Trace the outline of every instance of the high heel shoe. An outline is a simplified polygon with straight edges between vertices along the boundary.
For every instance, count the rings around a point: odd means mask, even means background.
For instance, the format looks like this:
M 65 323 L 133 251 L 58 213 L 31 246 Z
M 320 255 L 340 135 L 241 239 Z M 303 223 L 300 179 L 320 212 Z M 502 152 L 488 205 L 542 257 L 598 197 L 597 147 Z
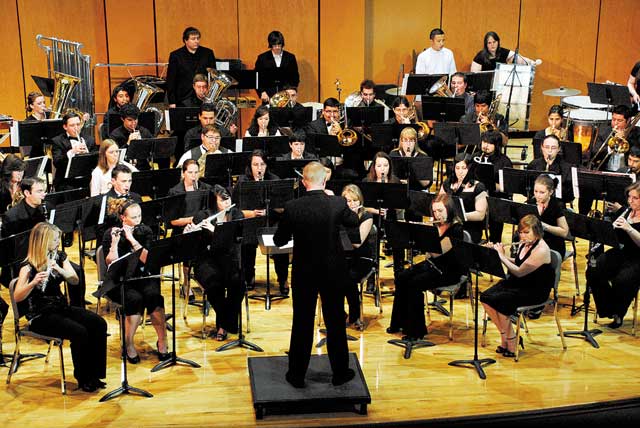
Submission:
M 512 358 L 516 356 L 516 353 L 507 349 L 501 354 L 504 356 L 510 358 Z M 521 335 L 519 338 L 519 346 L 523 349 L 525 348 L 524 345 L 523 337 Z M 507 340 L 513 340 L 517 337 L 513 336 L 515 337 L 508 338 Z
M 168 360 L 171 356 L 171 353 L 169 352 L 160 352 L 159 349 L 158 342 L 156 342 L 156 345 L 158 357 L 160 361 L 164 361 Z
M 131 364 L 137 364 L 140 362 L 140 358 L 137 354 L 133 357 L 129 356 L 127 352 L 126 357 L 127 361 Z

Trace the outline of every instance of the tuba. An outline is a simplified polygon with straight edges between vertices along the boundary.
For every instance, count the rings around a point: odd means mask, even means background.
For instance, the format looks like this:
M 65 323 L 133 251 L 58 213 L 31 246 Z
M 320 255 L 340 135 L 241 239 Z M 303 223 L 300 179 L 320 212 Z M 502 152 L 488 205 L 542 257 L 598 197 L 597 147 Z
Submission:
M 348 95 L 346 99 L 345 98 L 344 106 L 347 107 L 357 107 L 359 106 L 363 99 L 359 91 L 355 91 Z
M 220 98 L 215 104 L 216 117 L 215 118 L 215 125 L 220 129 L 229 129 L 230 125 L 235 122 L 238 114 L 238 110 L 237 106 L 226 98 Z
M 278 92 L 271 97 L 269 101 L 270 108 L 271 107 L 281 108 L 286 107 L 293 107 L 293 103 L 289 95 L 286 90 Z
M 135 92 L 131 102 L 131 104 L 135 105 L 141 112 L 145 112 L 149 111 L 154 113 L 155 121 L 156 131 L 160 130 L 164 117 L 163 113 L 158 108 L 148 105 L 155 94 L 163 92 L 163 90 L 158 87 L 134 78 L 133 80 L 135 84 Z
M 223 92 L 231 86 L 238 83 L 234 78 L 226 74 L 211 68 L 207 68 L 209 89 L 204 98 L 204 103 L 216 104 L 218 100 L 222 98 Z
M 71 99 L 71 95 L 77 84 L 81 82 L 80 78 L 59 72 L 54 72 L 54 93 L 51 107 L 50 118 L 53 119 L 59 119 L 64 115 L 66 106 Z
M 429 93 L 439 97 L 447 97 L 451 98 L 455 96 L 447 84 L 448 75 L 444 75 L 430 88 Z

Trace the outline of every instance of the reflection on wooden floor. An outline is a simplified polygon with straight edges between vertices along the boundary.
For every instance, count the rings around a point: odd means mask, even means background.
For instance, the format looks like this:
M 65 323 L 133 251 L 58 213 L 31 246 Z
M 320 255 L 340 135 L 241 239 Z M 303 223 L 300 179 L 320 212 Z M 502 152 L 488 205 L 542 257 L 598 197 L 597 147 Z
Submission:
M 496 329 L 489 325 L 486 347 L 479 348 L 479 358 L 494 357 L 498 363 L 486 367 L 487 379 L 481 380 L 474 369 L 448 366 L 452 360 L 473 358 L 473 313 L 467 299 L 455 300 L 453 341 L 449 341 L 447 318 L 432 310 L 428 338 L 437 346 L 415 350 L 410 359 L 403 359 L 403 349 L 387 344 L 393 336 L 386 334 L 393 296 L 383 297 L 383 313 L 379 314 L 370 297 L 365 297 L 365 318 L 369 326 L 364 332 L 348 331 L 359 339 L 349 343 L 350 350 L 358 354 L 372 397 L 367 417 L 351 413 L 265 417 L 260 426 L 318 426 L 418 420 L 539 409 L 640 396 L 640 338 L 630 336 L 631 310 L 620 329 L 612 330 L 600 325 L 604 333 L 596 337 L 601 349 L 596 349 L 582 339 L 567 339 L 568 349 L 563 352 L 552 315 L 546 313 L 538 320 L 530 322 L 530 335 L 525 335 L 525 350 L 521 352 L 519 362 L 498 355 L 493 351 L 500 341 Z M 198 308 L 190 305 L 186 324 L 179 315 L 177 322 L 177 355 L 198 362 L 203 368 L 196 369 L 181 365 L 150 373 L 157 360 L 152 351 L 155 345 L 155 334 L 150 326 L 140 330 L 135 339 L 142 358 L 141 364 L 129 367 L 129 384 L 152 392 L 153 398 L 124 395 L 104 403 L 97 402 L 103 393 L 89 394 L 75 390 L 69 347 L 65 346 L 69 394 L 63 397 L 59 392 L 58 359 L 54 354 L 48 366 L 41 359 L 24 363 L 8 385 L 0 386 L 4 426 L 216 426 L 256 426 L 247 371 L 247 357 L 262 355 L 238 347 L 221 353 L 215 351 L 221 342 L 200 339 L 201 315 Z M 275 302 L 267 312 L 262 301 L 250 300 L 250 330 L 245 339 L 265 349 L 264 355 L 283 355 L 288 346 L 292 303 L 288 299 Z M 560 289 L 561 317 L 564 330 L 582 330 L 584 311 L 572 317 L 569 309 L 575 292 L 571 264 L 568 260 L 563 266 Z M 105 314 L 109 327 L 107 392 L 120 386 L 120 372 L 118 325 L 113 312 Z M 13 351 L 12 323 L 10 315 L 4 326 L 4 353 Z M 583 290 L 586 242 L 579 242 L 579 272 Z M 87 261 L 88 291 L 95 289 L 95 265 Z M 385 289 L 393 289 L 390 268 L 383 268 L 382 279 Z M 163 289 L 169 309 L 171 301 L 171 282 L 164 282 Z M 30 343 L 24 351 L 44 351 L 41 344 Z M 258 272 L 264 273 L 264 256 L 258 256 Z M 481 290 L 491 285 L 488 277 L 479 280 Z M 210 315 L 207 321 L 211 327 L 215 319 Z M 177 304 L 179 314 L 183 305 L 180 300 Z M 7 291 L 3 288 L 2 295 L 7 300 Z

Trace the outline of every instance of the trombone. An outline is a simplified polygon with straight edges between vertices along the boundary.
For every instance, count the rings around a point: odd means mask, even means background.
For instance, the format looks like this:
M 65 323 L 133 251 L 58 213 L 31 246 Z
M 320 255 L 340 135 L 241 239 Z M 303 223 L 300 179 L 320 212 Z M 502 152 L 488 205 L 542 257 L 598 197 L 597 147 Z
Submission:
M 340 118 L 336 120 L 332 118 L 331 123 L 330 134 L 336 136 L 340 145 L 346 147 L 354 145 L 358 140 L 358 136 L 356 132 L 352 129 L 346 127 L 346 120 L 343 108 L 341 106 Z M 341 122 L 345 124 L 344 129 L 341 125 Z

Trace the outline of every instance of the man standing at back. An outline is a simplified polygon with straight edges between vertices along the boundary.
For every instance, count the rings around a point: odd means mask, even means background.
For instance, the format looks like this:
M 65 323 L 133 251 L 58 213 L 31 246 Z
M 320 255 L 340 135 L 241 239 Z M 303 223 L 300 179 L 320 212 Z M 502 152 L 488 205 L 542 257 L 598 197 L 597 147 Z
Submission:
M 445 34 L 443 30 L 439 28 L 434 28 L 430 33 L 431 46 L 418 55 L 415 70 L 416 74 L 445 74 L 450 75 L 456 72 L 456 66 L 452 50 L 444 47 L 445 41 Z
M 320 294 L 323 315 L 327 330 L 327 347 L 333 375 L 332 382 L 336 386 L 348 382 L 356 375 L 349 367 L 348 351 L 344 313 L 345 281 L 348 275 L 344 252 L 339 235 L 340 226 L 357 227 L 358 223 L 357 215 L 349 209 L 345 199 L 339 196 L 329 196 L 324 191 L 326 180 L 326 170 L 319 162 L 313 161 L 306 165 L 303 171 L 303 183 L 307 190 L 305 196 L 288 202 L 285 206 L 283 217 L 274 236 L 274 243 L 279 246 L 283 246 L 293 237 L 294 243 L 292 267 L 292 285 L 293 315 L 289 354 L 289 368 L 285 379 L 296 388 L 304 388 L 304 380 L 308 367 L 313 343 L 315 310 L 318 294 Z
M 170 53 L 169 57 L 166 82 L 169 107 L 184 106 L 187 101 L 194 95 L 193 81 L 195 74 L 202 74 L 207 75 L 207 68 L 216 68 L 216 62 L 213 50 L 199 45 L 201 35 L 198 29 L 193 27 L 188 27 L 184 30 L 182 38 L 184 46 Z

